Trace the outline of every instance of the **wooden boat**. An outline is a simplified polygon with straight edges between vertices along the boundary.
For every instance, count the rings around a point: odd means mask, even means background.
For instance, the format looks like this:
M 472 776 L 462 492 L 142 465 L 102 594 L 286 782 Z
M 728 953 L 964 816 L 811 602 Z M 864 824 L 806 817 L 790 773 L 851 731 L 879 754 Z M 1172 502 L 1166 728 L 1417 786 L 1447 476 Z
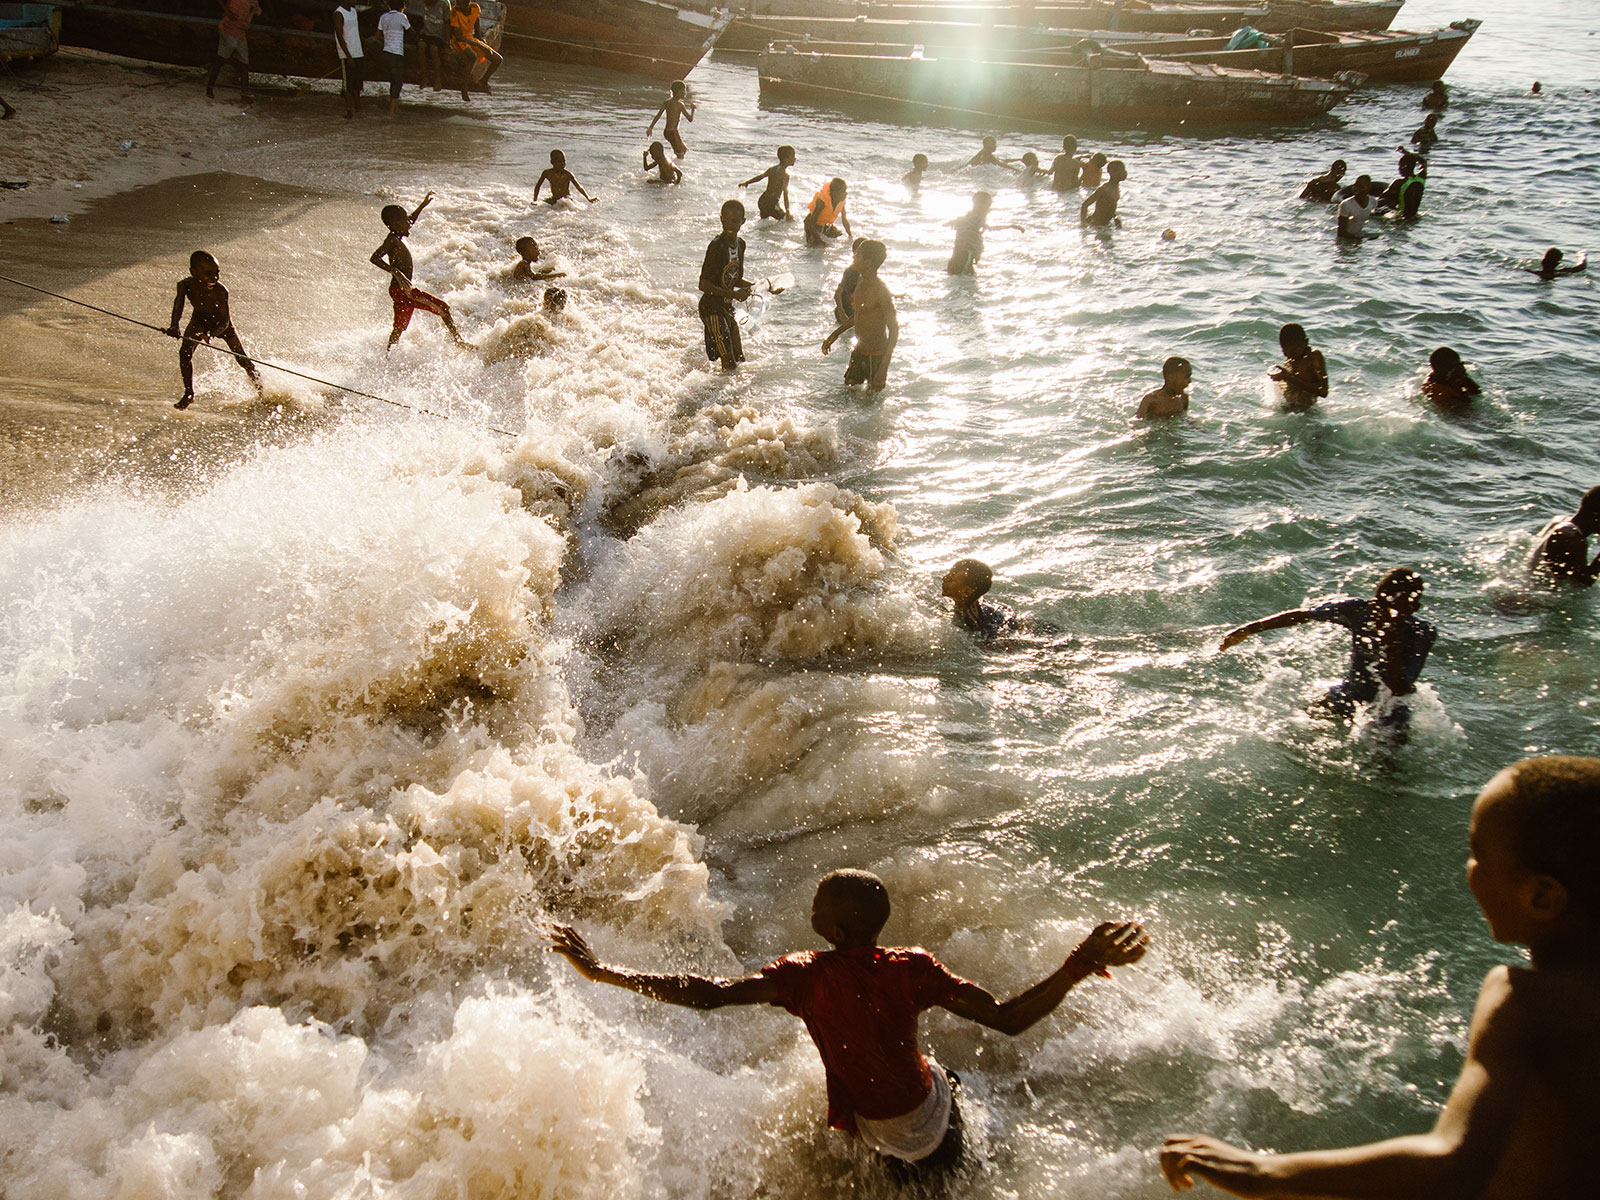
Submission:
M 61 22 L 59 12 L 51 5 L 6 3 L 0 5 L 0 62 L 14 62 L 43 57 L 54 53 L 58 48 Z
M 1089 55 L 1082 65 L 974 61 L 970 58 L 899 55 L 823 54 L 776 48 L 762 53 L 758 61 L 762 100 L 796 100 L 813 105 L 892 107 L 962 119 L 977 117 L 1014 119 L 1061 124 L 1167 128 L 1289 122 L 1319 116 L 1347 97 L 1351 87 L 1334 81 L 1232 69 L 1201 63 Z
M 210 64 L 216 50 L 219 8 L 206 0 L 75 0 L 60 6 L 62 44 L 92 49 L 150 62 L 184 66 Z M 333 5 L 307 0 L 262 0 L 263 12 L 250 24 L 247 41 L 252 72 L 319 79 L 337 76 L 339 67 L 332 29 Z M 480 31 L 490 45 L 499 46 L 504 6 L 496 0 L 481 0 Z M 421 67 L 416 37 L 406 38 L 407 83 L 421 84 Z M 379 8 L 359 13 L 363 41 L 376 35 Z M 376 82 L 382 70 L 368 67 L 368 84 Z
M 1202 10 L 1271 8 L 1270 24 L 1332 31 L 1388 29 L 1402 6 L 1403 0 L 1150 0 L 959 0 L 953 4 L 932 0 L 750 0 L 749 15 L 756 18 L 778 15 L 904 20 L 944 20 L 990 25 L 1013 25 L 1063 28 L 1076 27 L 1082 9 L 1089 8 L 1098 19 L 1094 28 L 1140 31 L 1141 14 L 1157 10 L 1186 9 L 1200 22 L 1182 27 L 1181 32 L 1198 27 L 1210 28 L 1216 16 Z
M 726 11 L 704 12 L 658 0 L 506 0 L 505 40 L 502 49 L 508 55 L 601 68 L 667 80 L 680 80 L 704 57 L 732 17 Z

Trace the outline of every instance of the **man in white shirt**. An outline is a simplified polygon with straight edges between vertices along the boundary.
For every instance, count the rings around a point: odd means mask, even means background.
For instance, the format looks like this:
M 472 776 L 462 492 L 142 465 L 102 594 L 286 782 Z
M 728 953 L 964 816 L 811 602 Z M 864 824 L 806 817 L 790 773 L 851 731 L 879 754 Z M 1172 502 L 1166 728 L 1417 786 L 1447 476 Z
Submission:
M 404 34 L 412 26 L 404 12 L 404 0 L 388 0 L 388 10 L 379 18 L 378 27 L 383 39 L 383 58 L 388 78 L 390 98 L 388 116 L 393 117 L 398 114 L 405 73 Z
M 1356 179 L 1350 196 L 1340 202 L 1337 212 L 1338 237 L 1342 239 L 1358 240 L 1363 237 L 1363 227 L 1378 201 L 1371 194 L 1371 178 L 1363 174 Z
M 364 78 L 364 55 L 356 6 L 353 2 L 335 8 L 333 20 L 334 39 L 341 67 L 346 112 L 345 116 L 348 120 L 359 110 Z

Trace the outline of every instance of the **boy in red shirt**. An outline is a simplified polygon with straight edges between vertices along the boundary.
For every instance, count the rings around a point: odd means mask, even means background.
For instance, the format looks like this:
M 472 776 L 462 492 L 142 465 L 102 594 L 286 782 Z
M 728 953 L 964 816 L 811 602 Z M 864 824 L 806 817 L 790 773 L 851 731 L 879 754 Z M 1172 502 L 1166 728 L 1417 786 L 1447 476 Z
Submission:
M 773 961 L 756 974 L 737 979 L 643 973 L 602 964 L 576 930 L 560 925 L 551 930 L 552 950 L 565 956 L 585 978 L 620 986 L 661 1001 L 699 1008 L 762 1004 L 780 1006 L 803 1020 L 825 1064 L 830 1126 L 854 1134 L 897 1166 L 951 1167 L 961 1156 L 961 1126 L 946 1072 L 920 1054 L 917 1038 L 918 1013 L 936 1006 L 1014 1037 L 1051 1012 L 1074 985 L 1093 974 L 1109 975 L 1108 967 L 1132 964 L 1144 955 L 1149 939 L 1139 923 L 1102 923 L 1049 977 L 1003 1004 L 979 986 L 955 975 L 924 949 L 879 947 L 876 940 L 891 911 L 887 892 L 878 877 L 863 871 L 841 869 L 820 881 L 813 901 L 812 926 L 834 949 L 795 953 Z

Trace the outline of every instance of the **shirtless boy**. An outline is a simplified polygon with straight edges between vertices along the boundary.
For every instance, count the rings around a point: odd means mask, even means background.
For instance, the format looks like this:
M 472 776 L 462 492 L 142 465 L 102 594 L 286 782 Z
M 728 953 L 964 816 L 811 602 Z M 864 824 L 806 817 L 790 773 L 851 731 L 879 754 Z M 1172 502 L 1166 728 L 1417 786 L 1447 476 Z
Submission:
M 1529 570 L 1537 577 L 1584 587 L 1591 586 L 1600 575 L 1600 555 L 1591 561 L 1588 556 L 1588 537 L 1600 533 L 1600 486 L 1585 493 L 1575 514 L 1569 517 L 1555 517 L 1539 531 L 1537 544 L 1529 560 Z
M 1563 250 L 1553 247 L 1546 251 L 1541 260 L 1540 268 L 1527 270 L 1547 282 L 1561 276 L 1584 272 L 1587 267 L 1587 256 L 1583 253 L 1576 264 L 1565 267 L 1561 266 L 1564 256 Z
M 1104 153 L 1096 152 L 1083 164 L 1081 175 L 1081 186 L 1091 188 L 1097 188 L 1102 181 L 1102 172 L 1108 162 L 1107 157 Z
M 659 182 L 671 185 L 682 184 L 683 172 L 666 158 L 664 143 L 655 140 L 643 153 L 643 169 L 645 173 L 657 172 Z
M 1020 628 L 1020 622 L 1015 612 L 1008 606 L 982 600 L 992 586 L 993 578 L 992 569 L 984 562 L 971 558 L 958 561 L 944 575 L 941 586 L 941 594 L 952 601 L 956 623 L 985 642 Z
M 975 265 L 982 255 L 984 247 L 983 234 L 988 229 L 1022 229 L 1018 225 L 990 226 L 987 221 L 994 200 L 986 190 L 973 193 L 972 208 L 969 213 L 948 223 L 957 231 L 952 255 L 947 265 L 947 273 L 953 275 L 975 275 Z
M 1080 222 L 1098 227 L 1104 227 L 1113 223 L 1120 228 L 1121 223 L 1117 210 L 1120 199 L 1120 183 L 1127 178 L 1126 168 L 1122 160 L 1112 160 L 1107 164 L 1108 180 L 1095 189 L 1080 205 Z
M 1053 159 L 1050 169 L 1054 191 L 1064 191 L 1075 190 L 1079 187 L 1083 164 L 1077 157 L 1078 141 L 1071 135 L 1062 138 L 1062 152 Z
M 788 190 L 789 170 L 796 162 L 796 152 L 792 146 L 782 145 L 777 148 L 777 164 L 740 184 L 741 188 L 747 187 L 760 180 L 766 179 L 766 185 L 757 203 L 758 216 L 763 219 L 792 219 Z
M 1470 407 L 1472 399 L 1481 393 L 1481 386 L 1469 376 L 1458 352 L 1449 347 L 1438 347 L 1430 355 L 1430 372 L 1422 386 L 1422 393 L 1439 408 L 1448 411 L 1463 411 Z
M 980 150 L 965 164 L 966 167 L 989 166 L 997 166 L 1009 169 L 1016 169 L 1012 161 L 999 158 L 996 153 L 998 144 L 997 139 L 990 134 L 982 138 Z
M 872 392 L 881 391 L 886 385 L 887 370 L 898 338 L 898 322 L 892 294 L 877 274 L 886 258 L 886 247 L 880 240 L 863 240 L 854 258 L 861 275 L 852 297 L 852 313 L 822 343 L 823 354 L 829 353 L 837 338 L 847 330 L 854 329 L 856 342 L 851 354 L 844 379 L 847 386 L 865 383 Z
M 1347 171 L 1347 163 L 1341 159 L 1336 159 L 1331 164 L 1327 172 L 1308 181 L 1299 195 L 1299 199 L 1322 203 L 1333 203 L 1338 197 L 1340 183 Z
M 665 115 L 664 138 L 672 147 L 675 156 L 680 158 L 687 153 L 687 148 L 682 138 L 679 125 L 681 119 L 693 123 L 696 105 L 686 99 L 686 84 L 682 81 L 675 81 L 671 84 L 669 97 L 658 110 L 647 128 L 647 136 L 652 135 L 657 122 Z
M 551 279 L 563 277 L 565 273 L 554 269 L 548 265 L 536 266 L 541 256 L 540 249 L 536 240 L 529 235 L 517 239 L 514 245 L 519 257 L 513 268 L 512 275 L 513 279 L 519 281 L 530 281 Z
M 198 249 L 190 257 L 190 275 L 178 282 L 167 336 L 181 339 L 179 362 L 184 391 L 175 408 L 186 409 L 194 400 L 192 362 L 196 346 L 215 336 L 223 339 L 260 394 L 262 390 L 261 378 L 254 364 L 247 356 L 241 340 L 232 324 L 226 287 L 220 283 L 220 269 L 217 260 L 208 252 Z M 179 325 L 186 301 L 193 309 L 190 322 L 180 335 Z
M 1311 347 L 1305 330 L 1297 322 L 1281 326 L 1279 337 L 1280 345 L 1285 357 L 1284 362 L 1269 373 L 1269 378 L 1282 386 L 1286 409 L 1293 411 L 1305 411 L 1314 405 L 1318 398 L 1326 398 L 1329 392 L 1326 365 L 1322 353 Z
M 418 309 L 438 315 L 456 344 L 464 348 L 471 348 L 461 335 L 454 322 L 448 304 L 442 299 L 419 289 L 412 282 L 413 260 L 404 238 L 435 195 L 431 190 L 409 215 L 402 206 L 392 204 L 384 206 L 380 215 L 390 234 L 368 260 L 391 276 L 389 291 L 394 311 L 393 328 L 385 350 L 395 344 L 408 327 L 414 311 Z
M 1136 419 L 1163 418 L 1181 415 L 1189 410 L 1190 401 L 1187 391 L 1192 379 L 1192 366 L 1186 358 L 1174 355 L 1163 362 L 1163 384 L 1142 396 L 1136 415 Z
M 1110 976 L 1109 968 L 1137 962 L 1145 953 L 1149 937 L 1137 922 L 1107 923 L 1098 926 L 1050 976 L 1003 1004 L 983 988 L 950 972 L 937 958 L 920 948 L 879 946 L 877 939 L 891 912 L 888 893 L 879 878 L 862 870 L 832 871 L 818 885 L 811 910 L 811 928 L 833 948 L 789 954 L 740 979 L 649 973 L 603 964 L 576 930 L 560 925 L 551 930 L 551 950 L 564 956 L 586 979 L 614 985 L 666 1003 L 704 1009 L 735 1005 L 773 1005 L 802 1019 L 824 1062 L 830 1126 L 858 1137 L 900 1173 L 926 1177 L 955 1165 L 961 1158 L 961 1122 L 947 1071 L 921 1054 L 917 1034 L 919 1013 L 935 1007 L 1015 1037 L 1054 1010 L 1072 987 L 1093 975 Z
M 913 156 L 911 169 L 902 176 L 902 184 L 907 187 L 910 191 L 915 192 L 920 188 L 923 176 L 929 168 L 929 159 L 925 154 L 919 153 Z
M 533 200 L 538 202 L 540 190 L 547 180 L 550 185 L 550 193 L 546 200 L 548 204 L 554 205 L 569 197 L 572 189 L 576 189 L 590 203 L 595 203 L 597 198 L 589 194 L 571 172 L 566 169 L 566 161 L 563 151 L 553 149 L 550 153 L 551 166 L 543 172 L 537 180 Z
M 1496 941 L 1529 947 L 1529 966 L 1492 968 L 1479 991 L 1462 1072 L 1432 1130 L 1358 1147 L 1287 1154 L 1254 1153 L 1204 1136 L 1168 1137 L 1161 1153 L 1161 1167 L 1174 1190 L 1190 1188 L 1197 1178 L 1241 1197 L 1259 1197 L 1533 1200 L 1594 1195 L 1593 1154 L 1587 1139 L 1600 1124 L 1600 1041 L 1600 902 L 1600 758 L 1550 756 L 1521 760 L 1494 776 L 1477 797 L 1470 819 L 1467 881 Z

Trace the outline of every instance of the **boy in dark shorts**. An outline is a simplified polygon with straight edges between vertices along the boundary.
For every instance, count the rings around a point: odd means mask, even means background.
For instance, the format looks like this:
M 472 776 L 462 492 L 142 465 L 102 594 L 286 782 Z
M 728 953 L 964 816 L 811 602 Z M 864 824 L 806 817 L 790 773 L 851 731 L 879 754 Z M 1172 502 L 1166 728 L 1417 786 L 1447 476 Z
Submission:
M 672 146 L 675 157 L 682 158 L 688 151 L 682 138 L 679 125 L 681 119 L 693 123 L 696 105 L 686 99 L 686 84 L 682 81 L 674 81 L 671 85 L 670 94 L 647 126 L 647 136 L 652 135 L 656 124 L 665 115 L 664 138 Z
M 728 200 L 722 206 L 720 213 L 722 232 L 709 243 L 699 278 L 699 288 L 702 293 L 698 308 L 705 330 L 705 343 L 708 360 L 722 363 L 723 369 L 731 372 L 744 357 L 739 327 L 733 309 L 734 302 L 748 299 L 754 284 L 743 276 L 746 242 L 737 235 L 746 218 L 744 206 L 738 200 Z
M 1281 326 L 1279 337 L 1280 345 L 1285 357 L 1284 362 L 1269 373 L 1269 377 L 1282 387 L 1286 407 L 1292 411 L 1304 411 L 1312 407 L 1319 398 L 1327 398 L 1329 391 L 1326 365 L 1322 353 L 1311 347 L 1305 330 L 1297 322 Z
M 702 1009 L 763 1004 L 782 1008 L 803 1020 L 825 1066 L 829 1126 L 858 1137 L 902 1176 L 927 1176 L 957 1165 L 961 1156 L 961 1126 L 949 1073 L 920 1052 L 917 1026 L 920 1013 L 934 1006 L 1014 1037 L 1052 1012 L 1073 986 L 1094 975 L 1110 976 L 1109 968 L 1138 962 L 1149 942 L 1139 923 L 1102 923 L 1044 980 L 1003 1004 L 983 988 L 956 975 L 924 949 L 878 946 L 877 939 L 890 914 L 890 900 L 881 880 L 866 871 L 844 870 L 831 872 L 818 885 L 812 906 L 811 927 L 832 949 L 789 954 L 742 978 L 714 978 L 684 973 L 652 974 L 603 964 L 575 929 L 554 926 L 549 949 L 564 956 L 587 979 L 617 986 L 663 1002 Z
M 390 234 L 368 260 L 391 276 L 389 291 L 394 311 L 393 328 L 385 350 L 395 344 L 408 327 L 415 309 L 437 314 L 458 347 L 473 348 L 462 337 L 453 320 L 449 306 L 444 300 L 421 290 L 412 283 L 413 259 L 404 239 L 424 209 L 431 203 L 435 193 L 429 191 L 414 211 L 408 214 L 400 205 L 386 205 L 381 211 L 381 217 Z
M 181 339 L 179 363 L 184 392 L 174 408 L 186 409 L 194 400 L 192 362 L 196 346 L 214 336 L 222 338 L 259 393 L 263 390 L 261 378 L 254 364 L 249 358 L 231 321 L 227 288 L 220 283 L 220 269 L 217 260 L 208 252 L 198 249 L 190 257 L 190 275 L 178 282 L 167 336 Z M 190 322 L 180 335 L 179 325 L 186 301 L 193 309 Z
M 569 197 L 571 190 L 575 188 L 590 203 L 596 202 L 596 197 L 590 195 L 576 179 L 574 175 L 566 169 L 566 162 L 563 151 L 553 149 L 550 153 L 551 167 L 542 172 L 536 183 L 533 199 L 536 203 L 539 198 L 539 192 L 547 180 L 550 185 L 550 193 L 545 202 L 554 205 Z
M 853 237 L 845 210 L 848 189 L 845 179 L 835 177 L 816 192 L 808 208 L 803 222 L 806 246 L 818 247 L 826 245 L 825 238 L 837 238 L 841 232 L 838 226 L 842 225 L 844 235 Z
M 681 170 L 667 159 L 663 142 L 655 141 L 643 152 L 643 169 L 647 174 L 653 171 L 657 172 L 659 183 L 675 185 L 682 183 L 683 175 Z
M 420 23 L 418 35 L 421 85 L 435 91 L 442 91 L 444 78 L 443 67 L 447 44 L 450 8 L 444 0 L 420 0 Z
M 777 148 L 777 161 L 776 165 L 740 184 L 741 189 L 763 179 L 767 181 L 764 189 L 758 200 L 758 216 L 763 219 L 792 219 L 788 192 L 789 170 L 797 160 L 793 146 L 783 145 Z
M 865 383 L 872 392 L 881 391 L 886 385 L 887 370 L 898 338 L 898 323 L 892 295 L 877 273 L 886 259 L 886 248 L 880 240 L 863 239 L 856 250 L 854 264 L 860 274 L 852 295 L 850 315 L 823 341 L 822 351 L 827 354 L 838 337 L 853 328 L 857 338 L 843 379 L 847 387 Z
M 1542 1200 L 1595 1195 L 1592 1143 L 1586 1140 L 1600 1123 L 1600 1038 L 1600 849 L 1600 758 L 1549 756 L 1521 760 L 1494 776 L 1477 796 L 1470 816 L 1467 882 L 1496 941 L 1529 947 L 1527 966 L 1496 966 L 1487 973 L 1473 1013 L 1463 1069 L 1431 1130 L 1357 1147 L 1286 1154 L 1255 1153 L 1198 1135 L 1168 1138 L 1161 1152 L 1161 1168 L 1174 1190 L 1192 1188 L 1196 1178 L 1241 1197 L 1317 1197 L 1329 1200 L 1382 1197 Z

